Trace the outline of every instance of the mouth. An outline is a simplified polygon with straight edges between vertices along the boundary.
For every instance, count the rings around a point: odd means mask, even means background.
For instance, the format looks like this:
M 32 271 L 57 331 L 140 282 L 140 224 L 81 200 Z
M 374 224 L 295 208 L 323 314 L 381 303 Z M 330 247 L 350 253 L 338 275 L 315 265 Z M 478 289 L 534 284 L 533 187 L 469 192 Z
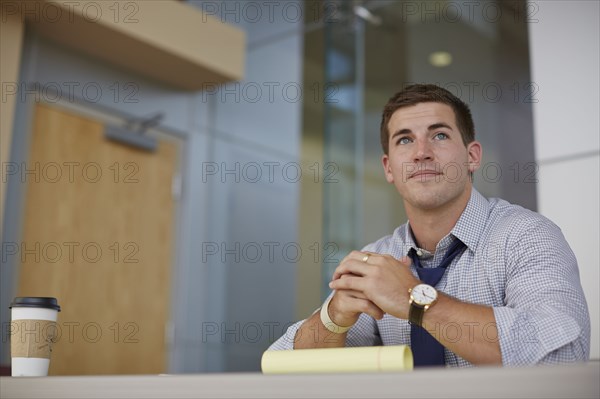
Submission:
M 408 179 L 418 179 L 423 180 L 431 178 L 435 178 L 438 176 L 442 175 L 442 173 L 435 170 L 418 170 L 410 175 Z

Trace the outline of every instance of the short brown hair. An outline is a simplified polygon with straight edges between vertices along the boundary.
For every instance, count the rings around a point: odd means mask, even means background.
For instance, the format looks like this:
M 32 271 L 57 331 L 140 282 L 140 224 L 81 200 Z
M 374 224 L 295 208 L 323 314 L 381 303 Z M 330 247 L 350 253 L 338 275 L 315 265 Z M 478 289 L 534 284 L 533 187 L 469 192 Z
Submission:
M 413 84 L 398 92 L 390 98 L 385 106 L 383 111 L 380 129 L 381 144 L 384 152 L 387 155 L 389 151 L 389 135 L 388 124 L 394 112 L 400 108 L 427 102 L 433 102 L 447 104 L 453 109 L 455 116 L 457 126 L 461 134 L 462 139 L 465 146 L 475 140 L 474 125 L 469 107 L 461 100 L 447 90 L 432 84 Z

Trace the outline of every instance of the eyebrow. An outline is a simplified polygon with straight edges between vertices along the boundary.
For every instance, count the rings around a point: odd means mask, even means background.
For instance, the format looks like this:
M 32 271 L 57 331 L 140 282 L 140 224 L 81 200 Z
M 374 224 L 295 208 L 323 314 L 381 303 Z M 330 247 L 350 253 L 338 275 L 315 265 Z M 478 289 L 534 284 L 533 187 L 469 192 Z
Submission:
M 442 128 L 446 128 L 452 131 L 453 129 L 447 124 L 442 122 L 438 122 L 428 126 L 428 131 L 436 130 L 437 129 Z M 393 138 L 399 135 L 408 134 L 412 133 L 413 132 L 409 129 L 405 128 L 397 131 L 390 137 Z

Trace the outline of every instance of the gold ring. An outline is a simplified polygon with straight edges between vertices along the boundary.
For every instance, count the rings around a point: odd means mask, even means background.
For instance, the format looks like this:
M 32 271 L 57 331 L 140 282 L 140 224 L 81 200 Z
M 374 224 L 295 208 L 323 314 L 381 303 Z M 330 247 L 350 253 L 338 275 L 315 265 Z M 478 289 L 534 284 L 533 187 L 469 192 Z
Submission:
M 366 263 L 367 263 L 368 260 L 371 254 L 367 253 L 362 259 L 363 262 Z

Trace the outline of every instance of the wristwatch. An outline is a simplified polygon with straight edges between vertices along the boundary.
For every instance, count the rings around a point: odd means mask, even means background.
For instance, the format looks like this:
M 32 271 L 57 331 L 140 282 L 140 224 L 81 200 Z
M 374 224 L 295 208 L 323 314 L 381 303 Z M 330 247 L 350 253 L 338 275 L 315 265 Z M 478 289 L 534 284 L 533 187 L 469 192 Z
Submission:
M 410 289 L 409 290 L 410 297 L 409 304 L 410 305 L 408 319 L 411 324 L 422 326 L 422 321 L 424 313 L 432 306 L 434 305 L 437 300 L 438 296 L 437 290 L 430 285 L 421 283 Z

